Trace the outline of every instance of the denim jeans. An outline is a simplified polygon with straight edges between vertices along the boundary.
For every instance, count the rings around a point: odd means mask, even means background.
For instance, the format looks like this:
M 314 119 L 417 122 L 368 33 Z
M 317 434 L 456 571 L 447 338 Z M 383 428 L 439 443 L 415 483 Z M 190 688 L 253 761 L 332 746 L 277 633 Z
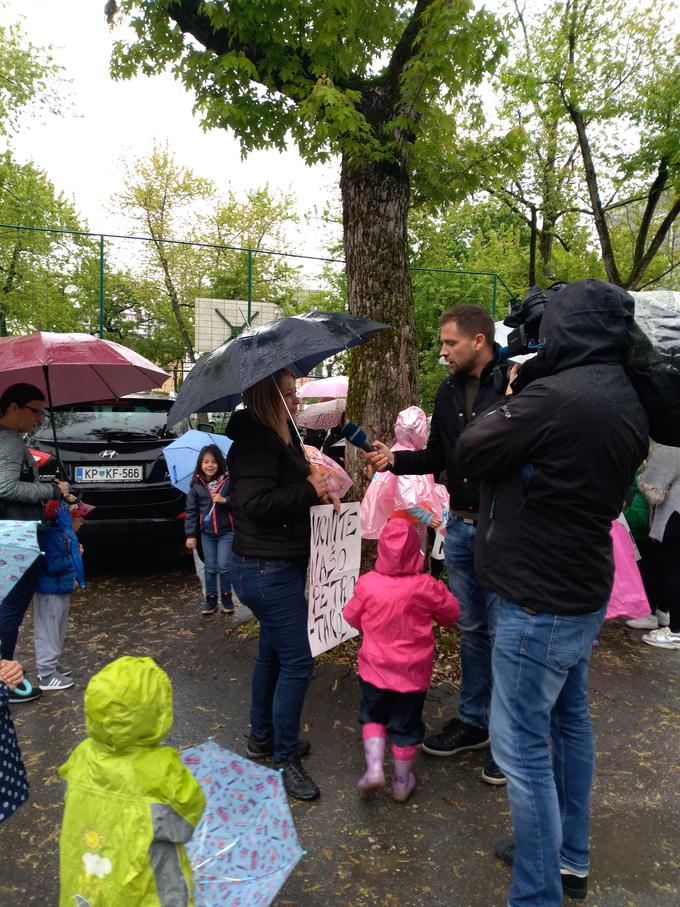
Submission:
M 44 558 L 40 555 L 0 603 L 0 658 L 12 661 L 18 637 L 19 629 L 32 598 L 42 571 Z
M 217 594 L 217 575 L 220 579 L 220 589 L 222 593 L 231 593 L 230 566 L 233 538 L 233 532 L 231 531 L 217 535 L 212 532 L 203 530 L 201 534 L 201 542 L 203 551 L 205 568 L 205 580 L 206 594 Z
M 589 869 L 589 802 L 594 766 L 594 746 L 586 689 L 592 647 L 604 619 L 605 607 L 595 613 L 565 617 L 542 613 L 532 615 L 513 603 L 501 599 L 493 655 L 494 684 L 491 714 L 491 745 L 494 758 L 507 777 L 515 842 L 513 877 L 509 901 L 511 907 L 556 907 L 563 901 L 560 867 L 581 875 Z
M 444 554 L 451 590 L 459 601 L 461 613 L 457 626 L 460 636 L 462 686 L 459 699 L 459 718 L 468 724 L 485 730 L 488 726 L 492 684 L 492 672 L 491 659 L 496 616 L 500 599 L 497 594 L 483 591 L 477 580 L 474 563 L 475 525 L 466 523 L 451 513 L 447 524 L 444 543 Z
M 273 560 L 244 557 L 233 553 L 231 563 L 231 579 L 236 596 L 250 609 L 260 622 L 259 648 L 252 676 L 251 732 L 259 740 L 274 739 L 274 760 L 285 760 L 298 752 L 300 716 L 313 666 L 307 631 L 308 606 L 305 591 L 307 561 Z

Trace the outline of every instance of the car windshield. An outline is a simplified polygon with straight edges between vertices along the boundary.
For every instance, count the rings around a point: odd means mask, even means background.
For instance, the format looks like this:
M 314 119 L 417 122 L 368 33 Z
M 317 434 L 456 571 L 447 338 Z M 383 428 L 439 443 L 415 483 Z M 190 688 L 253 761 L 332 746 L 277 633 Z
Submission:
M 58 407 L 53 411 L 57 435 L 64 440 L 145 440 L 178 437 L 179 426 L 167 427 L 167 413 L 171 403 L 165 400 L 133 401 L 122 400 L 115 402 L 89 403 Z M 36 437 L 50 441 L 52 437 L 52 428 L 49 416 L 36 432 Z

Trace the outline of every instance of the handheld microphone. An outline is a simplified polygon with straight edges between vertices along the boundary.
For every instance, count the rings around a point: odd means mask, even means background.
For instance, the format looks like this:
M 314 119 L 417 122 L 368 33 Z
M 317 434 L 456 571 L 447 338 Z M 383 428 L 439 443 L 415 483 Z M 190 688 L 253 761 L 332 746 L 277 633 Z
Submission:
M 352 422 L 346 422 L 342 427 L 340 431 L 341 435 L 353 445 L 368 453 L 375 452 L 375 448 L 370 443 L 367 438 L 366 434 L 361 427 Z

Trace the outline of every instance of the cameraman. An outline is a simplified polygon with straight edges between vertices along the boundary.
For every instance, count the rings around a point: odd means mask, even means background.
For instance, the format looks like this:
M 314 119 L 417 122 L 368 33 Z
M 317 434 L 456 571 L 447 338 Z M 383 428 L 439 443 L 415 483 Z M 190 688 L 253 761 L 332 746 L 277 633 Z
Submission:
M 364 455 L 376 471 L 388 469 L 398 475 L 440 473 L 446 469 L 451 508 L 444 543 L 444 554 L 451 589 L 460 602 L 461 616 L 458 626 L 461 636 L 462 687 L 459 699 L 459 716 L 448 721 L 439 733 L 426 737 L 421 747 L 430 755 L 449 756 L 459 752 L 489 747 L 488 723 L 491 694 L 491 654 L 498 597 L 492 592 L 484 592 L 476 580 L 473 555 L 479 505 L 479 486 L 466 471 L 457 469 L 453 461 L 455 445 L 464 427 L 501 399 L 494 383 L 494 370 L 498 363 L 499 347 L 494 343 L 494 320 L 480 305 L 460 304 L 443 313 L 440 318 L 441 355 L 447 359 L 450 375 L 441 384 L 436 397 L 427 446 L 421 451 L 392 451 L 379 441 L 373 442 L 377 452 Z M 491 758 L 482 771 L 482 778 L 490 784 L 505 784 L 505 778 Z
M 493 654 L 493 691 L 490 727 L 492 752 L 508 781 L 515 841 L 498 842 L 495 854 L 514 867 L 509 906 L 558 907 L 564 894 L 581 899 L 587 892 L 589 799 L 594 765 L 594 748 L 586 691 L 589 660 L 605 611 L 614 575 L 609 526 L 618 515 L 634 472 L 648 451 L 647 417 L 624 370 L 635 303 L 623 289 L 595 280 L 584 280 L 560 290 L 546 308 L 540 331 L 546 347 L 522 367 L 505 402 L 468 427 L 460 437 L 455 459 L 459 472 L 482 480 L 475 560 L 480 584 L 501 598 Z

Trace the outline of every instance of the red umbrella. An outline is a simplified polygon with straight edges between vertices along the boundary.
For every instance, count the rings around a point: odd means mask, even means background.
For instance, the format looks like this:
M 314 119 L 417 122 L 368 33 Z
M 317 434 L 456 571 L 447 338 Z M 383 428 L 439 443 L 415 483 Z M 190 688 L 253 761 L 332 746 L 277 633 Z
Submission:
M 19 383 L 33 384 L 45 394 L 51 412 L 54 406 L 104 399 L 116 398 L 131 393 L 158 388 L 169 377 L 167 373 L 141 355 L 119 344 L 82 333 L 63 333 L 41 332 L 32 335 L 0 338 L 0 396 L 9 386 Z M 61 468 L 55 425 L 51 419 L 57 459 Z
M 45 394 L 51 407 L 92 400 L 118 398 L 127 394 L 160 387 L 168 377 L 167 373 L 141 355 L 119 344 L 82 333 L 62 333 L 43 332 L 25 336 L 0 338 L 0 395 L 9 386 L 18 383 L 27 383 L 36 386 Z

